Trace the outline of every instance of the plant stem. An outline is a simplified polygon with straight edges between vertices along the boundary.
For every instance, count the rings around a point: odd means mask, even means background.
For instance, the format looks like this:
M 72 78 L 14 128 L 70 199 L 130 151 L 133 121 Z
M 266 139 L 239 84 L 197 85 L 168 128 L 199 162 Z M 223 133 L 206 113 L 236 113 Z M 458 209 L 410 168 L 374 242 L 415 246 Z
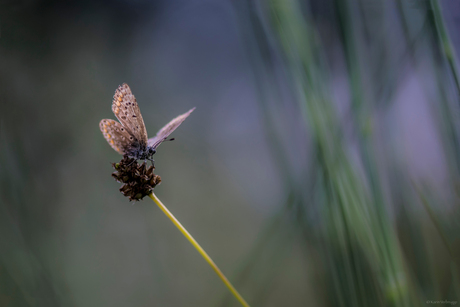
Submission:
M 149 196 L 172 222 L 197 250 L 213 269 L 231 292 L 244 307 L 249 307 L 249 305 L 233 286 L 225 276 L 220 270 L 214 262 L 204 250 L 198 243 L 182 225 L 158 198 L 153 192 L 149 194 Z

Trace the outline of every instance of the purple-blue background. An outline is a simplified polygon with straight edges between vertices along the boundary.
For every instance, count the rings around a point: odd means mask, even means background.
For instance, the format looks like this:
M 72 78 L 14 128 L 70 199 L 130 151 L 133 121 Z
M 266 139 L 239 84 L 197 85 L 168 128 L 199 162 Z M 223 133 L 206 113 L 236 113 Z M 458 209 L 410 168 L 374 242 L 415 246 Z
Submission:
M 426 306 L 426 300 L 458 300 L 460 247 L 458 218 L 459 156 L 459 96 L 458 65 L 460 5 L 455 0 L 429 1 L 202 1 L 184 1 L 8 1 L 0 3 L 0 306 L 239 306 L 214 273 L 149 198 L 132 205 L 118 191 L 119 185 L 111 177 L 111 163 L 121 158 L 105 141 L 97 125 L 102 118 L 113 118 L 111 100 L 117 85 L 127 82 L 136 97 L 151 137 L 171 119 L 195 106 L 195 112 L 172 134 L 176 141 L 161 145 L 155 157 L 157 170 L 163 181 L 154 191 L 200 243 L 252 306 Z

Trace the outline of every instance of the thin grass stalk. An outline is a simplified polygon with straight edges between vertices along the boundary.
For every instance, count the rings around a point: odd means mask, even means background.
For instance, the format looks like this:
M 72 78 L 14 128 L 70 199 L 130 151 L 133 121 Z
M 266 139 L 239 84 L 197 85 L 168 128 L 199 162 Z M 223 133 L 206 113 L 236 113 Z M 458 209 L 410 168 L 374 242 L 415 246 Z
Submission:
M 174 216 L 159 199 L 153 192 L 148 195 L 157 205 L 187 239 L 195 248 L 211 267 L 216 273 L 230 291 L 241 304 L 242 306 L 249 307 L 249 305 L 234 287 L 226 277 L 221 271 L 211 258 L 191 235 Z

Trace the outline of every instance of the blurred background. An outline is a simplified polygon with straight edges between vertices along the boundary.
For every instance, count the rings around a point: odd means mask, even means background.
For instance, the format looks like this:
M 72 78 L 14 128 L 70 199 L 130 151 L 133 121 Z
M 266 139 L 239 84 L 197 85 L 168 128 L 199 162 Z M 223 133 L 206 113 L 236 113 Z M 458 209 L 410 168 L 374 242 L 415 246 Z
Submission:
M 460 187 L 459 88 L 460 2 L 453 0 L 432 1 L 418 0 L 299 1 L 295 0 L 164 1 L 0 1 L 0 306 L 240 306 L 215 274 L 149 198 L 131 204 L 118 190 L 120 184 L 111 179 L 111 163 L 122 158 L 105 141 L 97 125 L 102 118 L 115 118 L 111 111 L 111 99 L 118 84 L 128 83 L 137 99 L 150 136 L 174 117 L 196 106 L 195 112 L 171 135 L 177 140 L 161 145 L 156 156 L 156 172 L 164 180 L 155 192 L 222 269 L 251 306 L 424 306 L 435 303 L 455 305 L 460 299 Z

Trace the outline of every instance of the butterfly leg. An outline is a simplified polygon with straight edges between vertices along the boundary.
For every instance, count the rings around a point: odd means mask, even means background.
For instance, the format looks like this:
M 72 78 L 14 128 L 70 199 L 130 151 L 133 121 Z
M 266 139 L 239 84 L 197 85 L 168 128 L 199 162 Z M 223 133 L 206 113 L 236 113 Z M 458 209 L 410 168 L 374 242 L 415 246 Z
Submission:
M 138 160 L 134 159 L 131 163 L 130 162 L 128 166 L 132 165 L 132 164 Z

